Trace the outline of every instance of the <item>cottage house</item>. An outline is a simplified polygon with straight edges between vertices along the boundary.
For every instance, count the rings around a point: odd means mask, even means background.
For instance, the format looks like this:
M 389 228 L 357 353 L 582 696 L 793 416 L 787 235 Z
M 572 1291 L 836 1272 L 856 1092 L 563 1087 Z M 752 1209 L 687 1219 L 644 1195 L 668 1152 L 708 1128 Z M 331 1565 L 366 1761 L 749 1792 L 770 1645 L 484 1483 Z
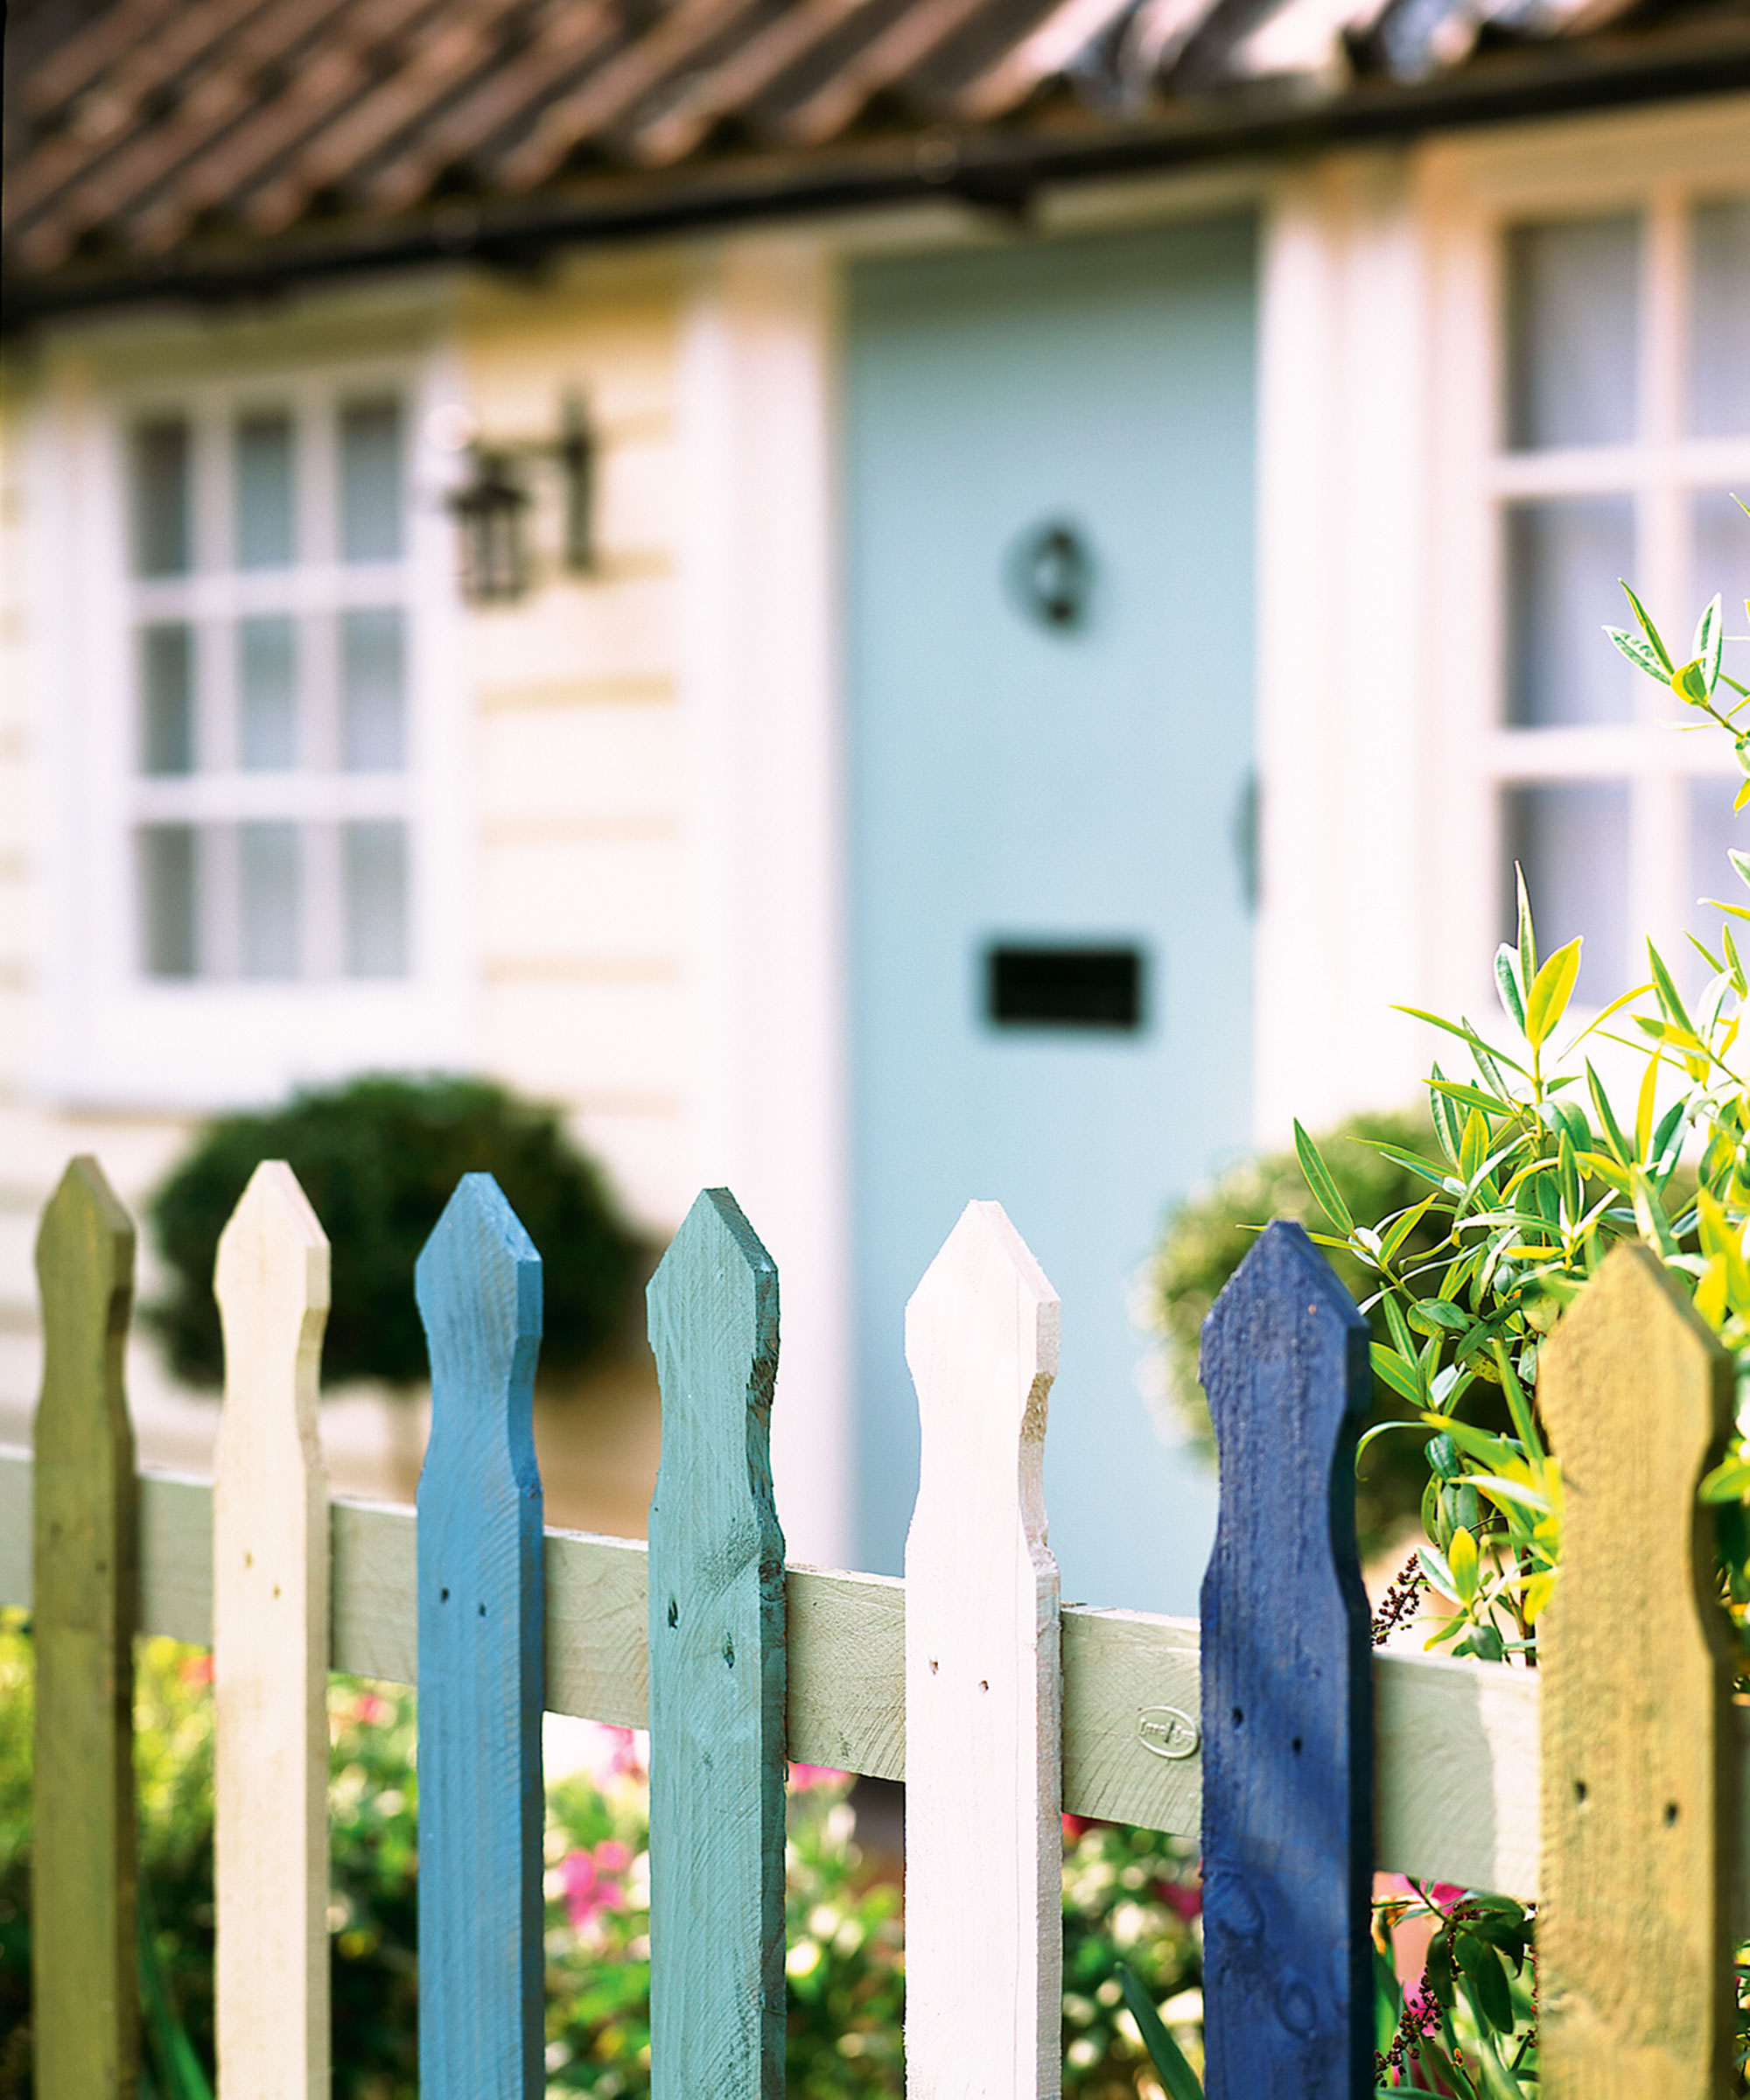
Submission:
M 1252 1142 L 1410 1094 L 1426 1046 L 1386 1002 L 1480 1003 L 1512 858 L 1526 865 L 1548 936 L 1584 932 L 1593 1002 L 1627 981 L 1631 928 L 1676 939 L 1729 829 L 1731 753 L 1675 735 L 1596 635 L 1628 574 L 1669 619 L 1750 586 L 1750 6 L 1659 0 L 14 0 L 6 30 L 4 677 L 0 681 L 0 1406 L 27 1409 L 34 1377 L 32 1220 L 67 1152 L 93 1146 L 137 1196 L 202 1113 L 357 1068 L 478 1068 L 563 1103 L 644 1225 L 670 1228 L 701 1182 L 732 1185 L 781 1265 L 785 1323 L 776 1462 L 793 1554 L 897 1568 L 916 1455 L 900 1308 L 968 1196 L 1002 1199 L 1065 1301 L 1046 1490 L 1067 1596 L 1190 1610 L 1212 1519 L 1209 1485 L 1150 1418 L 1126 1296 L 1167 1200 Z

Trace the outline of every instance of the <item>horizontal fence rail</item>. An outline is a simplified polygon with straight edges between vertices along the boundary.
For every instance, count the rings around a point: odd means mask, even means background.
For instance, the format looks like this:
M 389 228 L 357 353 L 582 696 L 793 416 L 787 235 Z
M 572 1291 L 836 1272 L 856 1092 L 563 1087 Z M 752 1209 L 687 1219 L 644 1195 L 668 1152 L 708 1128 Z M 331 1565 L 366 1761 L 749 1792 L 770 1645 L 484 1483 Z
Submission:
M 1538 1894 L 1538 1683 L 1536 1674 L 1461 1660 L 1381 1651 L 1373 1657 L 1376 1750 L 1376 1859 L 1380 1868 L 1534 1900 Z M 1194 1837 L 1201 1825 L 1201 1761 L 1197 1750 L 1178 1756 L 1200 1711 L 1198 1628 L 1192 1620 L 1074 1605 L 1062 1608 L 1065 1810 Z M 791 1760 L 895 1781 L 905 1778 L 905 1603 L 899 1578 L 788 1565 L 788 1749 Z M 648 1718 L 647 1550 L 641 1543 L 550 1529 L 545 1533 L 547 1710 L 619 1726 L 644 1727 Z M 410 1685 L 416 1684 L 416 1522 L 413 1509 L 334 1498 L 331 1510 L 332 1669 Z M 139 1475 L 141 1631 L 204 1646 L 212 1643 L 212 1489 L 204 1482 L 148 1470 Z M 30 1606 L 32 1461 L 27 1452 L 0 1446 L 0 1605 Z M 1740 1718 L 1745 1760 L 1750 1764 L 1750 1726 Z M 1750 1884 L 1750 1856 L 1735 1880 Z

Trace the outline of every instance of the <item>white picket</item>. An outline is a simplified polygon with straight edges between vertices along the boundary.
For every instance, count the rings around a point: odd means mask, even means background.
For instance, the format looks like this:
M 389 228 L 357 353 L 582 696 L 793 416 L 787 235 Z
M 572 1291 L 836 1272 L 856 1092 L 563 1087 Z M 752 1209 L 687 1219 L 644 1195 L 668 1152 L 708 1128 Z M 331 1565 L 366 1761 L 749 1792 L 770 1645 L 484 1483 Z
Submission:
M 922 1437 L 920 1490 L 906 1555 L 906 2062 L 910 2100 L 1053 2099 L 1060 2090 L 1061 1896 L 1061 1708 L 1058 1571 L 1046 1545 L 1041 1474 L 1047 1392 L 1057 1365 L 1060 1301 L 998 1204 L 970 1203 L 909 1302 L 906 1350 L 919 1400 Z
M 329 1303 L 329 1242 L 289 1166 L 273 1160 L 258 1166 L 220 1242 L 214 1283 L 225 1335 L 226 1384 L 215 1459 L 213 1533 L 215 1739 L 216 2053 L 220 2100 L 326 2100 L 329 2091 L 327 1742 L 326 1697 L 329 1627 L 328 1488 L 317 1428 L 318 1367 Z

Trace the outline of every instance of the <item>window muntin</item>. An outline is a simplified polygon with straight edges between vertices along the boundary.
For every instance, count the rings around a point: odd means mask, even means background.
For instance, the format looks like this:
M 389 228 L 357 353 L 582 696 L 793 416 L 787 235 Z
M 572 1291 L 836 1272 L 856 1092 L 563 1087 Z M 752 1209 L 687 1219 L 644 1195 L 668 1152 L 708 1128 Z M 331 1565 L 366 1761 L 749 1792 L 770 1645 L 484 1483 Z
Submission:
M 1670 696 L 1617 658 L 1600 630 L 1630 620 L 1618 579 L 1634 582 L 1676 647 L 1686 645 L 1698 607 L 1717 590 L 1740 606 L 1750 584 L 1750 525 L 1728 493 L 1750 496 L 1750 198 L 1683 194 L 1667 186 L 1638 210 L 1515 223 L 1502 228 L 1499 446 L 1492 471 L 1500 582 L 1500 731 L 1493 742 L 1504 934 L 1511 939 L 1511 864 L 1523 864 L 1544 948 L 1578 932 L 1587 936 L 1579 996 L 1600 1005 L 1642 973 L 1639 936 L 1650 930 L 1673 965 L 1700 972 L 1683 934 L 1713 921 L 1694 900 L 1723 893 L 1725 843 L 1750 844 L 1730 816 L 1737 777 L 1720 740 L 1676 734 Z
M 215 398 L 178 413 L 148 411 L 130 421 L 126 448 L 133 573 L 132 865 L 136 893 L 136 967 L 144 979 L 166 984 L 405 979 L 410 975 L 412 739 L 407 691 L 409 612 L 405 412 L 400 396 L 381 388 L 323 395 L 304 385 L 290 400 Z

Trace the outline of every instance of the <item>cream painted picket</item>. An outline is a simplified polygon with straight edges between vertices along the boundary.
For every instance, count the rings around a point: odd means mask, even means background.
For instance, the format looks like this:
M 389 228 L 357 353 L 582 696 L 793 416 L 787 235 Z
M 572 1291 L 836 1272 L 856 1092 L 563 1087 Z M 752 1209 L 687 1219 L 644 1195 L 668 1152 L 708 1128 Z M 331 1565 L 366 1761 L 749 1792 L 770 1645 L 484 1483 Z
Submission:
M 486 1691 L 513 1665 L 549 1709 L 654 1729 L 653 1815 L 688 1829 L 652 1898 L 658 2048 L 683 2063 L 710 2003 L 689 1982 L 710 1962 L 764 1975 L 769 1937 L 765 1878 L 774 1828 L 758 1803 L 788 1757 L 908 1782 L 908 2082 L 914 2096 L 1046 2096 L 1057 2090 L 1058 1809 L 1198 1836 L 1222 1873 L 1210 1885 L 1207 1984 L 1210 2033 L 1240 2003 L 1259 2037 L 1281 2030 L 1271 2090 L 1360 2096 L 1349 1948 L 1305 1940 L 1317 1878 L 1375 1866 L 1527 1898 L 1583 1886 L 1599 1914 L 1544 1964 L 1545 1999 L 1578 2034 L 1600 2020 L 1660 2100 L 1709 2100 L 1718 2088 L 1727 1897 L 1749 1886 L 1735 1804 L 1746 1759 L 1739 1714 L 1680 1686 L 1665 1705 L 1623 1679 L 1587 1614 L 1619 1609 L 1616 1576 L 1576 1566 L 1550 1630 L 1562 1733 L 1539 1758 L 1539 1674 L 1475 1662 L 1377 1653 L 1334 1707 L 1264 1673 L 1239 1699 L 1228 1659 L 1205 1682 L 1196 1622 L 1058 1604 L 1038 1480 L 1058 1315 L 1052 1290 L 997 1205 L 971 1205 L 914 1298 L 906 1334 L 926 1443 L 906 1581 L 780 1565 L 759 1530 L 776 1296 L 724 1355 L 710 1340 L 765 1257 L 725 1193 L 709 1199 L 731 1230 L 693 1235 L 666 1307 L 663 1577 L 639 1544 L 536 1530 L 532 1577 L 465 1550 L 429 1563 L 413 1512 L 326 1500 L 313 1438 L 315 1349 L 326 1298 L 326 1242 L 284 1168 L 260 1172 L 227 1234 L 218 1280 L 229 1356 L 219 1488 L 147 1474 L 118 1504 L 122 1558 L 106 1542 L 102 1481 L 133 1463 L 116 1377 L 122 1216 L 93 1161 L 79 1164 L 44 1229 L 52 1391 L 65 1416 L 53 1496 L 38 1495 L 32 1456 L 0 1451 L 0 1602 L 38 1606 L 38 1669 L 60 1711 L 90 1676 L 91 1639 L 52 1624 L 93 1550 L 120 1573 L 106 1681 L 126 1672 L 127 1625 L 215 1646 L 219 1709 L 219 2031 L 224 2095 L 308 2095 L 325 2089 L 319 1922 L 326 1840 L 316 1721 L 325 1666 L 436 1688 L 427 1647 L 441 1615 L 463 1610 L 469 1644 L 430 1649 Z M 1221 1424 L 1280 1422 L 1282 1483 L 1224 1500 L 1224 1538 L 1204 1599 L 1213 1628 L 1242 1628 L 1257 1584 L 1353 1579 L 1340 1537 L 1346 1329 L 1298 1228 L 1274 1228 L 1244 1269 L 1211 1371 Z M 466 1849 L 443 1819 L 500 1816 L 515 1851 L 540 1772 L 494 1721 L 469 1751 L 467 1703 L 455 1707 L 462 1792 L 422 1801 L 422 1849 L 457 1859 L 421 1937 L 449 1930 L 473 1978 L 456 2050 L 475 2047 L 469 2095 L 528 2100 L 541 2076 L 527 2045 L 528 1978 L 541 1922 L 525 1892 L 480 1942 Z M 494 1508 L 540 1488 L 520 1453 L 539 1316 L 538 1268 L 495 1190 L 476 1200 L 482 1255 L 422 1265 L 421 1306 L 470 1391 Z M 1629 1294 L 1592 1311 L 1587 1406 L 1660 1420 L 1715 1348 L 1676 1293 Z M 1660 1771 L 1659 1739 L 1685 1732 L 1718 1746 L 1676 1817 L 1648 1811 L 1640 1875 L 1572 1880 L 1595 1838 L 1550 1807 L 1577 1754 L 1592 1772 Z M 1660 1996 L 1626 1988 L 1621 1972 L 1683 1914 L 1677 1879 L 1661 1875 L 1662 1831 L 1677 1830 L 1722 1893 L 1684 2003 L 1682 2047 L 1664 2046 Z M 80 1803 L 114 1793 L 107 1737 L 95 1731 L 88 1765 L 56 1774 L 62 1820 L 38 1835 L 38 1876 L 87 1873 Z M 715 1570 L 757 1571 L 758 1610 L 674 1651 L 671 1690 L 650 1704 L 651 1639 L 711 1602 Z M 55 2100 L 126 2090 L 131 2013 L 107 2006 L 102 2034 L 56 2057 Z M 751 1992 L 747 2049 L 708 2048 L 714 2089 L 746 2100 L 782 2090 L 769 2005 Z M 1302 1756 L 1372 1813 L 1329 1855 L 1292 1796 Z M 747 1744 L 750 1806 L 686 1820 L 718 1746 Z M 38 2008 L 65 2003 L 76 1945 L 51 1910 L 38 1911 Z M 1295 1486 L 1336 1513 L 1273 1574 L 1286 1533 L 1258 1511 Z M 1646 1607 L 1704 1644 L 1710 1600 L 1688 1579 Z M 704 1498 L 728 1528 L 694 1577 L 683 1574 L 688 1502 Z M 1598 2073 L 1551 2065 L 1547 2100 L 1593 2100 Z M 1209 2100 L 1255 2100 L 1222 2065 L 1242 2058 L 1211 2046 Z M 697 1410 L 748 1405 L 749 1437 L 725 1443 Z M 1709 1442 L 1698 1435 L 1673 1474 L 1676 1522 Z M 1337 1647 L 1306 1654 L 1293 1667 L 1336 1682 Z M 1344 1781 L 1330 1760 L 1371 1754 L 1371 1782 Z M 667 1472 L 691 1447 L 719 1484 Z M 1250 1745 L 1284 1693 L 1282 1737 Z M 467 1527 L 469 1495 L 458 1484 L 445 1523 Z M 1674 1565 L 1705 1566 L 1701 1534 Z M 80 1260 L 111 1266 L 75 1289 Z M 752 1881 L 724 1869 L 745 1847 Z M 1632 1785 L 1610 1813 L 1640 1814 Z M 746 1390 L 712 1387 L 718 1362 Z

